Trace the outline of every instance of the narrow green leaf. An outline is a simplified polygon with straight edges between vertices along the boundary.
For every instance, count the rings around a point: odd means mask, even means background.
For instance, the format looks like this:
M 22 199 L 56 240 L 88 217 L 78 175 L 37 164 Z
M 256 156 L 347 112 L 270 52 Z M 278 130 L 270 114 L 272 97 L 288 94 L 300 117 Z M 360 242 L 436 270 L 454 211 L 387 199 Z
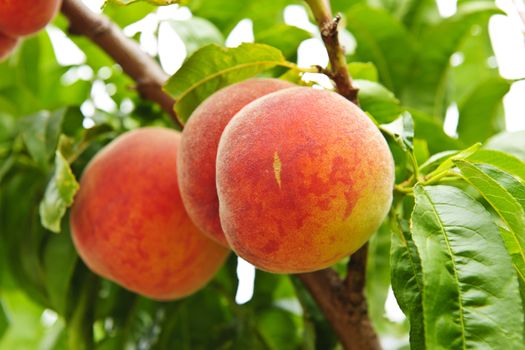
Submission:
M 184 120 L 188 119 L 192 111 L 207 97 L 219 89 L 228 85 L 248 78 L 268 69 L 279 65 L 289 67 L 293 64 L 286 61 L 283 55 L 278 49 L 262 44 L 243 44 L 236 48 L 224 48 L 213 44 L 204 47 L 193 54 L 185 63 L 168 81 L 165 86 L 166 91 L 172 95 L 176 101 L 175 109 Z
M 390 266 L 389 262 L 390 256 L 389 252 L 391 244 L 390 231 L 390 227 L 386 221 L 371 238 L 368 243 L 368 254 L 367 261 L 365 294 L 368 301 L 369 309 L 369 315 L 375 328 L 379 332 L 384 331 L 388 325 L 384 313 L 384 307 L 387 297 L 390 284 Z
M 457 154 L 459 151 L 444 151 L 433 155 L 427 160 L 422 164 L 420 165 L 419 170 L 423 173 L 427 173 L 433 170 L 443 162 L 453 156 Z
M 478 150 L 481 144 L 475 144 L 465 149 L 457 152 L 452 153 L 447 157 L 442 159 L 441 163 L 437 167 L 437 168 L 430 173 L 429 176 L 435 175 L 449 170 L 454 167 L 455 164 L 454 161 L 464 159 L 468 157 Z
M 51 113 L 46 111 L 40 112 L 34 115 L 21 119 L 19 125 L 22 137 L 30 155 L 40 166 L 45 168 L 51 156 L 56 148 L 58 141 L 61 127 L 65 112 L 66 110 L 62 109 Z
M 53 235 L 49 237 L 43 250 L 43 262 L 45 273 L 45 280 L 50 302 L 54 310 L 63 316 L 66 311 L 66 305 L 70 288 L 75 288 L 72 279 L 78 257 L 71 240 L 71 236 L 66 230 L 66 234 L 57 235 Z
M 392 288 L 399 306 L 408 318 L 410 322 L 410 342 L 413 349 L 423 349 L 425 344 L 424 337 L 423 308 L 422 301 L 423 285 L 421 259 L 415 245 L 407 223 L 400 218 L 396 218 L 391 224 L 392 228 L 390 259 Z
M 525 210 L 519 202 L 508 189 L 512 190 L 512 186 L 516 186 L 516 182 L 513 183 L 499 175 L 500 183 L 486 173 L 479 167 L 466 161 L 455 161 L 456 166 L 459 168 L 466 181 L 476 188 L 492 207 L 507 226 L 503 233 L 507 233 L 503 237 L 510 255 L 512 256 L 514 265 L 520 275 L 525 277 Z
M 55 169 L 54 174 L 47 186 L 44 197 L 39 208 L 41 222 L 44 227 L 56 233 L 60 233 L 60 226 L 61 220 L 65 213 L 67 208 L 73 203 L 73 198 L 80 187 L 67 161 L 58 149 L 55 154 Z
M 523 345 L 523 315 L 515 310 L 522 310 L 516 274 L 511 268 L 512 264 L 490 214 L 482 205 L 457 188 L 448 186 L 423 187 L 418 185 L 414 190 L 416 204 L 412 215 L 411 224 L 413 238 L 421 258 L 423 275 L 423 314 L 425 329 L 425 349 L 520 349 Z
M 519 178 L 525 183 L 525 162 L 514 156 L 500 151 L 494 150 L 484 149 L 480 149 L 468 157 L 467 158 L 468 161 L 479 164 L 485 164 L 494 166 L 502 170 Z
M 501 125 L 498 125 L 498 117 L 503 98 L 510 89 L 510 82 L 500 77 L 493 77 L 480 82 L 458 105 L 459 111 L 459 120 L 457 130 L 459 136 L 464 142 L 468 144 L 485 141 L 487 138 L 500 131 Z

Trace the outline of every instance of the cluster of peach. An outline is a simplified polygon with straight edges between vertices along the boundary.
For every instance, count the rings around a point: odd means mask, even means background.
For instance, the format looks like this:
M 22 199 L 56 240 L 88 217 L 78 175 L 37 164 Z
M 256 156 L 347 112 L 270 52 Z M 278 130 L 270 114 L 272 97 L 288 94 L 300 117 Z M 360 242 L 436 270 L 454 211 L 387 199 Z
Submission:
M 357 106 L 333 92 L 297 86 L 279 79 L 250 79 L 219 90 L 203 102 L 193 113 L 182 133 L 162 128 L 143 128 L 122 135 L 99 152 L 85 169 L 71 215 L 71 225 L 75 246 L 86 264 L 95 272 L 141 294 L 160 300 L 176 299 L 191 294 L 206 284 L 222 265 L 230 250 L 263 270 L 278 273 L 301 273 L 328 267 L 360 248 L 377 229 L 386 215 L 391 203 L 394 178 L 393 160 L 386 141 L 373 123 Z
M 13 0 L 0 0 L 0 61 L 6 58 L 13 51 L 21 37 L 33 34 L 39 31 L 43 28 L 54 18 L 58 11 L 62 0 L 35 0 L 31 1 Z

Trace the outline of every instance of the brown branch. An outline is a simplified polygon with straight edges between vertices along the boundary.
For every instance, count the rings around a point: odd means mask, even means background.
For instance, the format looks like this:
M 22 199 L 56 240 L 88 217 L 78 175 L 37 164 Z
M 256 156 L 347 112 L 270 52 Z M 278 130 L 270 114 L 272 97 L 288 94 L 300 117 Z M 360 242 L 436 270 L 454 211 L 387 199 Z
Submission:
M 379 341 L 368 316 L 368 312 L 366 301 L 362 292 L 355 293 L 349 290 L 333 269 L 327 269 L 314 272 L 297 275 L 313 297 L 337 335 L 344 349 L 367 350 L 381 350 Z
M 334 18 L 331 13 L 329 0 L 306 0 L 311 9 L 314 16 L 318 24 L 322 39 L 327 50 L 331 67 L 331 74 L 328 75 L 336 84 L 337 90 L 340 94 L 356 104 L 358 104 L 358 89 L 353 84 L 349 74 L 344 50 L 339 41 L 339 35 L 338 26 L 341 19 L 340 14 Z
M 168 77 L 154 60 L 140 49 L 137 43 L 124 35 L 119 27 L 103 16 L 93 13 L 79 0 L 64 0 L 62 6 L 62 13 L 68 18 L 70 26 L 69 30 L 71 34 L 84 35 L 90 39 L 115 60 L 136 83 L 136 88 L 141 96 L 156 103 L 169 114 L 172 120 L 182 129 L 184 125 L 173 109 L 175 100 L 161 89 Z

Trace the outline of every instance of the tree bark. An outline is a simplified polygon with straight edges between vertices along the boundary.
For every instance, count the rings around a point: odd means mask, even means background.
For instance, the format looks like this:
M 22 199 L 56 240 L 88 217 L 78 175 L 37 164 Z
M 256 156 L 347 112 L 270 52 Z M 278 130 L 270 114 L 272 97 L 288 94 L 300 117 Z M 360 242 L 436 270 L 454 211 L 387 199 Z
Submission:
M 310 273 L 302 274 L 297 275 L 308 290 L 331 325 L 345 350 L 381 350 L 379 341 L 368 316 L 368 312 L 366 300 L 363 291 L 364 284 L 363 273 L 364 269 L 361 258 L 364 254 L 364 262 L 366 266 L 366 246 L 353 255 L 352 259 L 360 261 L 349 264 L 349 270 L 353 270 L 353 274 L 348 276 L 346 280 L 342 281 L 333 269 L 326 269 Z M 347 281 L 354 280 L 363 280 L 363 284 L 344 283 Z

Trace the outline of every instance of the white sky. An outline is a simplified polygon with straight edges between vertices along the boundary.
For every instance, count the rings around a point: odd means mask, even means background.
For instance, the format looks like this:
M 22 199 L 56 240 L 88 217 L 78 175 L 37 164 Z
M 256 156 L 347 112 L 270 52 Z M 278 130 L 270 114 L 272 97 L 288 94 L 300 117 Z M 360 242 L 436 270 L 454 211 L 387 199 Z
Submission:
M 170 18 L 183 19 L 191 17 L 191 13 L 186 9 L 174 5 L 159 8 L 157 12 L 149 15 L 139 22 L 125 28 L 125 33 L 130 36 L 138 31 L 142 32 L 140 42 L 141 47 L 150 54 L 159 54 L 161 65 L 168 74 L 173 74 L 182 64 L 187 54 L 183 43 L 171 27 L 165 23 L 160 25 L 158 43 L 153 32 L 161 20 Z M 525 78 L 525 43 L 524 28 L 513 6 L 512 0 L 497 0 L 496 3 L 510 15 L 496 15 L 491 18 L 489 25 L 489 31 L 501 75 L 505 78 L 514 80 Z M 507 127 L 509 131 L 525 130 L 525 80 L 513 83 L 511 90 L 504 99 Z M 92 116 L 97 108 L 110 112 L 132 110 L 132 101 L 125 101 L 122 106 L 117 106 L 110 96 L 114 91 L 100 80 L 96 80 L 92 89 L 92 101 L 87 101 L 82 107 L 82 111 L 86 117 Z M 50 27 L 49 32 L 55 49 L 61 47 L 56 52 L 58 61 L 65 65 L 85 63 L 85 55 L 58 29 Z M 298 52 L 298 63 L 302 68 L 317 64 L 325 67 L 329 61 L 322 42 L 317 38 L 307 40 L 300 45 Z M 247 302 L 252 298 L 255 273 L 253 266 L 239 258 L 237 272 L 239 279 L 239 287 L 235 300 L 240 304 Z M 285 22 L 302 28 L 318 35 L 317 27 L 309 21 L 307 14 L 302 6 L 290 5 L 284 11 Z M 234 47 L 243 42 L 254 42 L 251 20 L 245 19 L 238 24 L 226 39 L 226 46 Z M 95 74 L 102 79 L 108 73 L 103 71 L 95 72 L 88 66 L 80 66 L 64 76 L 65 81 L 71 81 L 79 78 L 89 80 Z M 390 290 L 385 309 L 385 315 L 394 322 L 400 322 L 405 319 Z M 457 107 L 454 103 L 448 110 L 444 130 L 451 135 L 455 135 L 458 115 Z M 457 0 L 436 0 L 442 17 L 452 16 L 457 10 Z M 324 76 L 316 74 L 308 74 L 305 78 L 314 80 L 325 86 L 330 86 L 330 82 Z M 104 0 L 83 0 L 94 11 L 98 13 Z M 343 38 L 346 47 L 351 49 L 355 44 L 349 34 L 345 32 Z M 461 55 L 453 56 L 454 64 L 461 64 Z M 396 342 L 390 341 L 384 346 L 394 348 Z M 89 127 L 93 123 L 87 117 L 85 126 Z

